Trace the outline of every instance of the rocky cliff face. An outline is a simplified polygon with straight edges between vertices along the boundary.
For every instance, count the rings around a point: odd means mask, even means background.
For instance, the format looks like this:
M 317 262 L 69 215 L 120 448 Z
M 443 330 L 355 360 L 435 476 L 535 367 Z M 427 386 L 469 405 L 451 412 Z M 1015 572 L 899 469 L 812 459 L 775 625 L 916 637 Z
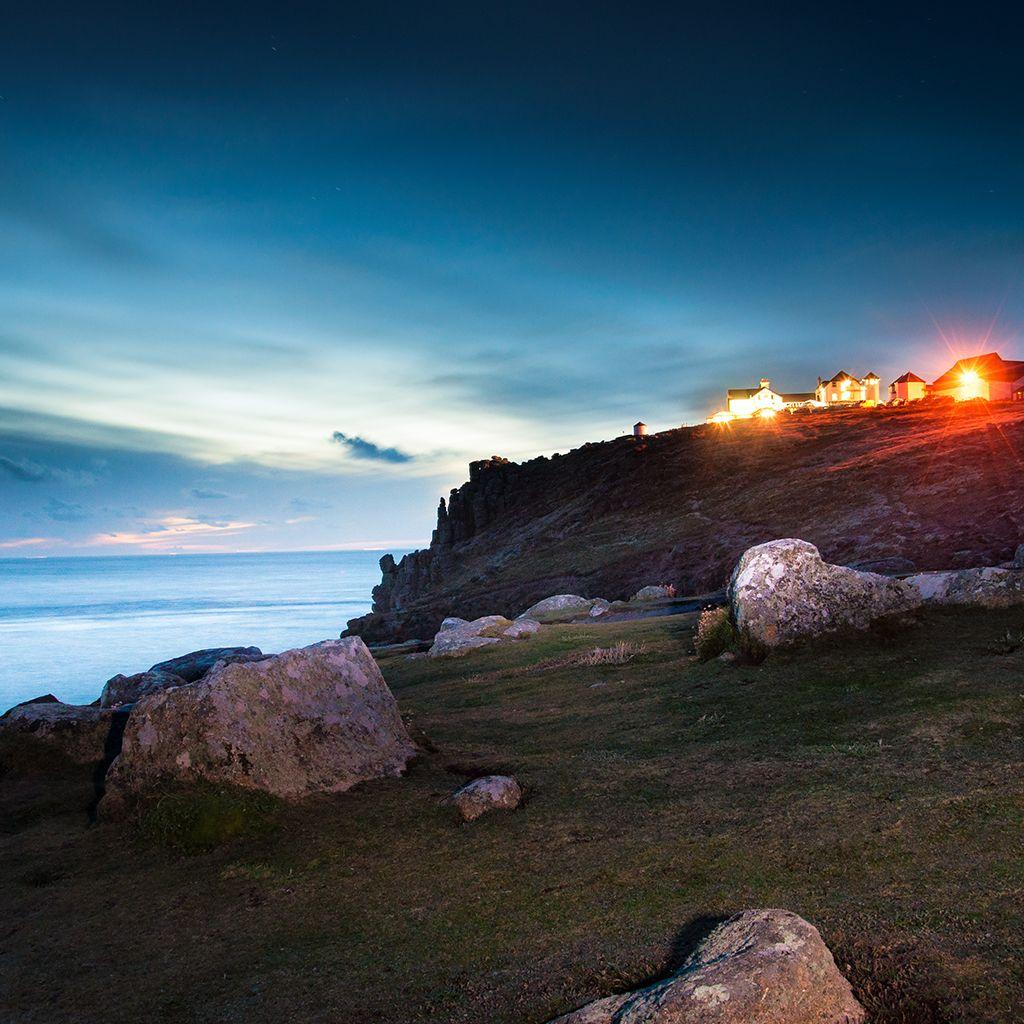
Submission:
M 791 535 L 813 542 L 829 562 L 883 569 L 931 569 L 996 563 L 1011 558 L 1024 533 L 1024 403 L 992 405 L 974 401 L 956 406 L 919 404 L 908 408 L 825 412 L 734 424 L 731 429 L 705 425 L 652 435 L 642 446 L 627 437 L 520 464 L 498 457 L 470 464 L 470 480 L 441 501 L 431 545 L 396 562 L 389 554 L 381 560 L 382 581 L 374 590 L 373 612 L 349 623 L 349 631 L 371 641 L 433 635 L 445 615 L 515 614 L 537 600 L 558 591 L 621 599 L 648 583 L 673 583 L 681 594 L 722 588 L 739 555 L 753 544 Z

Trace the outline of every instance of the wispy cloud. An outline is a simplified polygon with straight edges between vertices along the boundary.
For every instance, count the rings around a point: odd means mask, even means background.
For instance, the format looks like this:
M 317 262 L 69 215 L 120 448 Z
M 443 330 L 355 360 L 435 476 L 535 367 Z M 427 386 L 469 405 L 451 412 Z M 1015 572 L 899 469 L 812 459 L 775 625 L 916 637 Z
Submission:
M 27 460 L 17 461 L 0 455 L 0 470 L 15 479 L 24 482 L 40 482 L 49 478 L 50 472 L 47 468 Z
M 195 500 L 205 501 L 208 500 L 219 500 L 226 499 L 230 496 L 222 492 L 215 490 L 200 488 L 192 488 L 189 492 L 189 496 Z
M 190 517 L 168 516 L 159 521 L 153 528 L 137 532 L 118 532 L 97 534 L 88 541 L 90 545 L 108 547 L 118 546 L 148 550 L 182 551 L 219 550 L 219 545 L 208 541 L 221 537 L 231 536 L 258 525 L 252 522 L 232 521 L 221 523 L 208 523 Z
M 0 549 L 13 549 L 43 545 L 56 544 L 62 543 L 58 538 L 46 537 L 33 537 L 29 538 L 23 538 L 0 541 Z
M 81 505 L 73 502 L 69 502 L 54 498 L 50 498 L 45 506 L 44 513 L 50 520 L 69 523 L 81 522 L 91 518 L 91 513 Z
M 359 459 L 392 463 L 404 463 L 411 462 L 415 457 L 394 447 L 382 447 L 361 437 L 349 435 L 336 430 L 332 435 L 333 442 L 343 445 L 353 457 Z

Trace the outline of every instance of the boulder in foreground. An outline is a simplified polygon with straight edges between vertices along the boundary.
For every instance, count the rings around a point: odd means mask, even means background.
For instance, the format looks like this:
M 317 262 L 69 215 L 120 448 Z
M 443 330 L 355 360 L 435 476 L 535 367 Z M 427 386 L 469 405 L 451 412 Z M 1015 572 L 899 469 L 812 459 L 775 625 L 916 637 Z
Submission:
M 729 585 L 729 595 L 734 622 L 742 638 L 771 649 L 821 635 L 843 630 L 864 630 L 877 620 L 910 612 L 921 604 L 920 592 L 907 582 L 826 563 L 814 545 L 798 539 L 782 539 L 758 545 L 747 550 L 736 565 Z
M 520 785 L 513 776 L 491 775 L 475 779 L 455 792 L 450 799 L 464 821 L 473 821 L 485 813 L 494 810 L 514 810 L 521 802 L 523 795 Z
M 155 673 L 167 673 L 178 676 L 188 683 L 194 682 L 202 678 L 220 661 L 231 663 L 247 662 L 264 658 L 261 648 L 251 646 L 205 649 L 196 651 L 153 665 L 148 672 Z
M 115 814 L 127 799 L 165 783 L 188 783 L 205 780 L 261 790 L 286 799 L 296 799 L 315 792 L 336 792 L 373 778 L 400 774 L 415 751 L 394 699 L 369 651 L 359 638 L 325 642 L 256 661 L 218 664 L 201 682 L 149 695 L 137 704 L 125 732 L 122 751 L 107 774 L 103 811 Z
M 816 929 L 801 917 L 784 910 L 748 910 L 719 925 L 698 947 L 679 971 L 665 980 L 631 993 L 603 998 L 557 1019 L 553 1024 L 793 1024 L 860 1024 L 866 1015 Z
M 118 709 L 64 704 L 49 694 L 10 709 L 0 719 L 0 736 L 9 741 L 28 742 L 45 755 L 52 754 L 77 764 L 99 764 L 115 755 L 130 708 Z

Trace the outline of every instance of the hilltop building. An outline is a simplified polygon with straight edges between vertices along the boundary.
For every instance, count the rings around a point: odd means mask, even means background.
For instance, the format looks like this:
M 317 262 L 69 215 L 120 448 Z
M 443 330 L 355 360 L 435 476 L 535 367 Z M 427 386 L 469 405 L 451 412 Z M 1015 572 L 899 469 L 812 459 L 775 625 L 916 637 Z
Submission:
M 813 393 L 779 393 L 771 390 L 769 378 L 761 378 L 757 388 L 728 389 L 726 412 L 733 418 L 747 418 L 758 415 L 770 414 L 793 409 L 812 404 L 815 397 Z
M 1004 360 L 998 353 L 993 352 L 959 360 L 948 370 L 933 382 L 928 391 L 930 395 L 938 397 L 952 397 L 958 401 L 980 398 L 992 401 L 1002 401 L 1024 397 L 1024 360 Z
M 877 404 L 879 400 L 879 390 L 880 378 L 871 372 L 859 379 L 854 377 L 844 369 L 826 381 L 819 377 L 815 395 L 816 402 L 824 406 L 838 406 L 859 404 L 867 402 Z
M 924 380 L 912 372 L 908 371 L 889 384 L 889 403 L 903 404 L 924 398 L 928 392 L 928 386 Z

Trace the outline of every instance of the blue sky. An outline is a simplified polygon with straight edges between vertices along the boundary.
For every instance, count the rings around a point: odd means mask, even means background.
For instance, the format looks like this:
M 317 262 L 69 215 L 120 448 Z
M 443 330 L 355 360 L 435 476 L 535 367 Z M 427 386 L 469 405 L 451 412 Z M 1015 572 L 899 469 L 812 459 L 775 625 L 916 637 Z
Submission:
M 990 347 L 1021 358 L 1024 146 L 1016 53 L 1022 16 L 994 6 L 948 15 L 923 7 L 731 5 L 728 11 L 637 4 L 241 5 L 15 5 L 0 51 L 0 554 L 41 554 L 401 546 L 428 539 L 438 497 L 463 479 L 468 460 L 498 453 L 518 459 L 620 434 L 640 417 L 657 429 L 700 420 L 719 405 L 723 389 L 770 377 L 786 390 L 804 390 L 834 371 L 939 374 L 954 356 Z

